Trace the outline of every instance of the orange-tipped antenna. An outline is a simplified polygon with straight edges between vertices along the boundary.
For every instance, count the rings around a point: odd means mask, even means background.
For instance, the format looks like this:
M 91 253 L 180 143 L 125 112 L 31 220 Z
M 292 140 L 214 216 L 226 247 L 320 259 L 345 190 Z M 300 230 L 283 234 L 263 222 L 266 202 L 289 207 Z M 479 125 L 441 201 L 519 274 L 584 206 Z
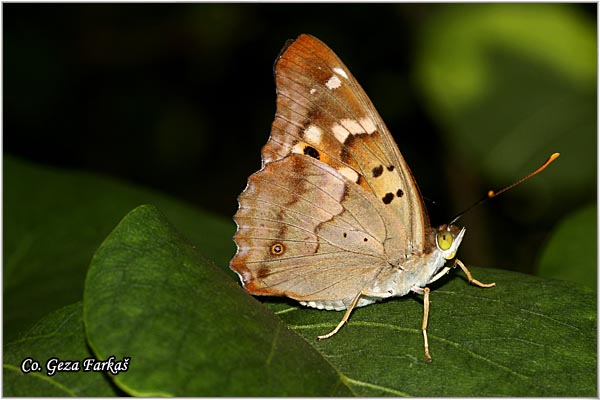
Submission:
M 554 160 L 560 156 L 560 153 L 553 153 L 543 164 L 534 171 L 523 177 L 512 184 L 498 191 L 490 190 L 487 193 L 484 197 L 462 212 L 457 215 L 450 223 L 450 225 L 454 224 L 460 217 L 473 208 L 507 191 L 529 179 L 541 172 L 549 166 Z

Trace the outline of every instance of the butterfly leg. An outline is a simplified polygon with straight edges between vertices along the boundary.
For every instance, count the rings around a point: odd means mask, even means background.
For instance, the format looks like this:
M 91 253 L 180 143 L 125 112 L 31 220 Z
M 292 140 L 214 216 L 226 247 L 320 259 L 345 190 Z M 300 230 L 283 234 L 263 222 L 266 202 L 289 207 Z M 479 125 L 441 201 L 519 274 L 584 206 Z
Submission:
M 324 335 L 317 336 L 318 340 L 322 340 L 327 339 L 336 334 L 341 328 L 348 320 L 352 311 L 355 307 L 359 300 L 362 296 L 379 297 L 388 297 L 390 293 L 386 293 L 386 296 L 384 296 L 380 293 L 371 292 L 366 290 L 361 290 L 356 296 L 351 303 L 347 309 L 342 319 L 336 327 L 330 332 Z
M 454 265 L 451 267 L 445 267 L 439 272 L 430 280 L 426 283 L 428 284 L 432 283 L 436 281 L 446 274 L 450 269 L 454 267 Z
M 422 324 L 422 332 L 424 340 L 424 351 L 427 362 L 431 362 L 432 360 L 429 350 L 428 338 L 427 333 L 428 319 L 430 302 L 429 297 L 430 289 L 427 287 L 423 288 L 417 287 L 413 287 L 412 291 L 419 294 L 423 294 L 424 298 L 423 297 L 424 307 L 424 312 Z
M 468 282 L 473 284 L 479 287 L 486 288 L 492 287 L 496 285 L 495 282 L 489 284 L 483 283 L 472 277 L 472 275 L 465 265 L 459 260 L 455 258 L 455 263 L 460 267 L 467 276 L 468 280 Z
M 473 284 L 479 287 L 486 288 L 495 286 L 495 283 L 486 284 L 481 282 L 474 278 L 473 278 L 471 273 L 461 261 L 455 258 L 453 265 L 449 267 L 445 267 L 427 282 L 428 285 L 436 281 L 446 274 L 449 270 L 453 268 L 457 265 L 464 271 L 468 278 L 468 282 Z

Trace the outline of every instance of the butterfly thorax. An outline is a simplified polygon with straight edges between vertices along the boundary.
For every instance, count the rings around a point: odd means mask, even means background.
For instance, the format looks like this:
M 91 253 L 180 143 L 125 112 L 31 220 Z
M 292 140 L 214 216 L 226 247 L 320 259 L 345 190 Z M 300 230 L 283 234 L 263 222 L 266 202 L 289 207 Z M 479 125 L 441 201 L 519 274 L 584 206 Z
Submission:
M 443 268 L 447 261 L 453 259 L 462 240 L 465 230 L 452 225 L 443 225 L 436 229 L 432 229 L 428 237 L 426 249 L 429 250 L 421 254 L 407 254 L 404 261 L 399 260 L 398 265 L 397 279 L 395 280 L 393 288 L 394 292 L 393 296 L 403 296 L 411 291 L 415 288 L 422 288 L 426 286 L 436 274 Z
M 365 301 L 361 305 L 367 305 L 381 298 L 403 296 L 417 288 L 424 288 L 438 272 L 443 268 L 447 261 L 453 259 L 465 233 L 465 229 L 450 225 L 443 225 L 436 229 L 431 229 L 427 237 L 427 241 L 424 251 L 404 254 L 390 262 L 390 268 L 383 270 L 372 283 L 365 288 L 368 292 L 379 293 L 378 297 L 373 295 L 369 302 Z

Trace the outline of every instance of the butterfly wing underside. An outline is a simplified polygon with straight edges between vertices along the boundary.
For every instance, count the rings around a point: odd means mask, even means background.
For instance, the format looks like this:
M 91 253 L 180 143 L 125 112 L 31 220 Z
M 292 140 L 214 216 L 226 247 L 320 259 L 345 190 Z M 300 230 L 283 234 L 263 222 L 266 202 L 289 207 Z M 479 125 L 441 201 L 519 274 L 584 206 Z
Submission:
M 427 251 L 429 223 L 421 195 L 408 166 L 401 155 L 392 137 L 371 102 L 345 65 L 324 43 L 309 35 L 301 35 L 282 50 L 276 62 L 277 109 L 269 140 L 262 150 L 262 169 L 250 177 L 246 188 L 239 198 L 240 207 L 234 218 L 239 227 L 234 238 L 239 249 L 231 263 L 231 268 L 239 274 L 246 289 L 253 294 L 282 295 L 301 300 L 346 300 L 387 272 L 390 255 L 417 254 Z

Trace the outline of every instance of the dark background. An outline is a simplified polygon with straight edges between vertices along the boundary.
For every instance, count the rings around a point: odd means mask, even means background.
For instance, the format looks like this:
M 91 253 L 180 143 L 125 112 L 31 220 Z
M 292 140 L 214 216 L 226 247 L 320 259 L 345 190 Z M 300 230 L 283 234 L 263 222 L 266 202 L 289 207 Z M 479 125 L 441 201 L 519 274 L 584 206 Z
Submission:
M 547 98 L 554 93 L 584 93 L 586 116 L 592 122 L 582 126 L 554 121 L 582 121 L 579 116 L 548 111 L 538 135 L 513 135 L 508 151 L 495 150 L 492 158 L 486 151 L 494 147 L 487 141 L 501 142 L 505 129 L 494 118 L 504 121 L 522 118 L 513 111 L 535 108 L 536 97 L 529 98 L 519 91 L 519 84 L 506 85 L 498 78 L 486 99 L 452 120 L 432 99 L 419 77 L 428 53 L 435 45 L 461 58 L 458 40 L 435 30 L 440 22 L 461 16 L 456 7 L 481 10 L 489 5 L 383 4 L 78 4 L 4 4 L 3 91 L 3 153 L 38 163 L 104 174 L 159 190 L 226 218 L 231 218 L 237 209 L 236 196 L 244 189 L 248 175 L 260 168 L 260 148 L 267 141 L 275 109 L 275 90 L 272 72 L 273 61 L 287 39 L 309 32 L 326 42 L 343 60 L 366 91 L 394 135 L 425 196 L 433 225 L 442 224 L 480 198 L 489 189 L 505 186 L 536 167 L 554 150 L 564 153 L 555 165 L 534 180 L 467 214 L 460 222 L 469 228 L 460 255 L 467 264 L 535 272 L 539 253 L 553 227 L 572 210 L 596 201 L 595 82 L 578 91 L 556 88 L 558 81 L 543 65 L 535 66 L 522 54 L 518 57 L 504 48 L 487 48 L 488 66 L 505 72 L 512 82 L 536 82 L 549 93 L 529 89 L 528 94 Z M 596 33 L 596 4 L 570 4 L 557 7 Z M 566 152 L 562 144 L 581 140 L 584 153 Z M 531 153 L 526 164 L 516 154 L 525 150 Z M 455 77 L 448 72 L 447 81 L 450 86 Z M 520 37 L 515 37 L 515 49 L 520 45 Z

